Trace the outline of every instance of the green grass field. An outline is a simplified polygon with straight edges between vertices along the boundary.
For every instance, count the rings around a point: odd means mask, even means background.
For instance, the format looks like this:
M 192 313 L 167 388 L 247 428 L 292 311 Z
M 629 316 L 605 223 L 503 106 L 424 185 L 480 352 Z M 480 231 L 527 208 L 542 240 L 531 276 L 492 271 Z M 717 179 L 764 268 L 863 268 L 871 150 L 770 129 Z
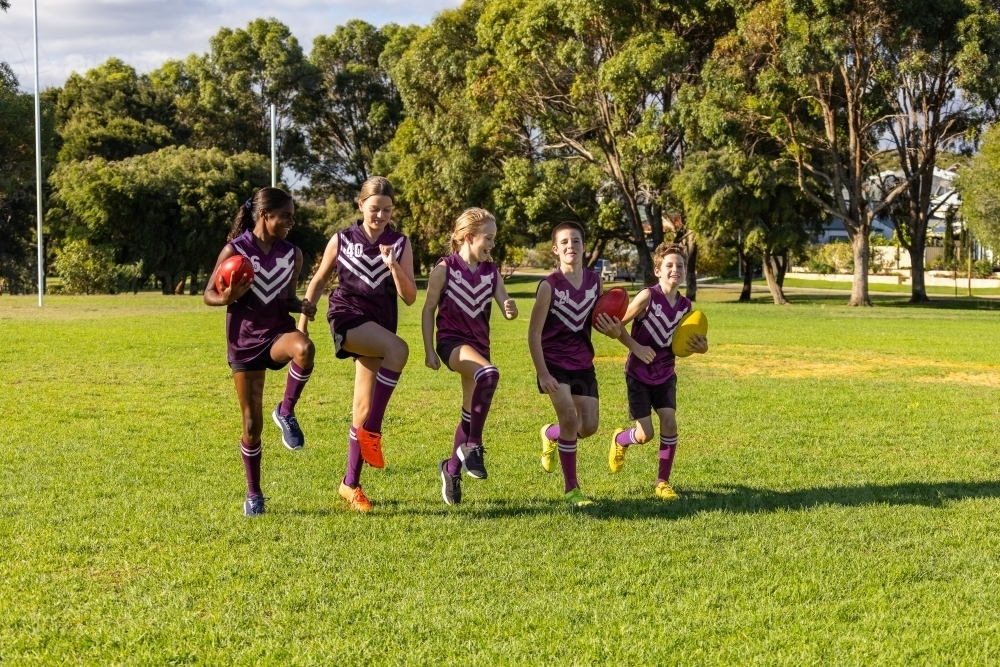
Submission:
M 403 310 L 401 333 L 411 344 L 411 360 L 389 409 L 385 430 L 386 470 L 366 469 L 363 482 L 377 509 L 368 517 L 347 512 L 335 492 L 343 474 L 352 380 L 352 365 L 335 359 L 325 326 L 315 326 L 318 366 L 297 411 L 309 442 L 302 453 L 284 450 L 273 423 L 265 423 L 264 486 L 270 500 L 266 517 L 249 521 L 240 514 L 245 483 L 238 453 L 239 411 L 225 359 L 224 312 L 202 306 L 200 298 L 153 295 L 50 298 L 41 312 L 30 297 L 0 298 L 0 664 L 234 664 L 887 665 L 996 664 L 1000 659 L 1000 497 L 998 437 L 1000 382 L 997 314 L 973 301 L 938 302 L 934 308 L 906 308 L 901 297 L 880 296 L 874 309 L 847 309 L 842 296 L 792 297 L 796 305 L 736 304 L 734 290 L 703 289 L 700 305 L 711 321 L 709 355 L 679 362 L 680 443 L 673 480 L 684 499 L 671 505 L 655 500 L 656 448 L 632 448 L 624 472 L 612 477 L 606 463 L 610 433 L 626 423 L 622 348 L 597 335 L 603 419 L 598 435 L 580 444 L 582 488 L 599 502 L 589 511 L 570 511 L 561 501 L 561 479 L 538 466 L 537 428 L 553 416 L 546 398 L 537 393 L 525 343 L 532 284 L 512 285 L 523 319 L 494 323 L 494 360 L 503 374 L 487 430 L 489 481 L 466 480 L 464 504 L 448 509 L 440 500 L 436 463 L 448 453 L 461 398 L 457 375 L 423 368 L 418 306 Z M 268 375 L 267 405 L 279 401 L 285 380 L 284 373 Z

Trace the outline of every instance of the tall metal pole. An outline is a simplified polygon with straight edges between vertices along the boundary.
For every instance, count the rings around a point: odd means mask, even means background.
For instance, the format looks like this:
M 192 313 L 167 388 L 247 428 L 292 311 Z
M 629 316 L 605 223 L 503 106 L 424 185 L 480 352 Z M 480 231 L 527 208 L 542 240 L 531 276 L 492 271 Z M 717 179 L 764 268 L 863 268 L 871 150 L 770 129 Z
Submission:
M 44 281 L 43 217 L 42 184 L 41 130 L 40 121 L 40 93 L 39 70 L 38 23 L 38 17 L 37 0 L 33 1 L 34 12 L 34 50 L 35 66 L 34 70 L 35 96 L 35 125 L 36 171 L 37 229 L 38 296 L 38 306 L 43 307 Z
M 276 108 L 274 104 L 270 104 L 271 128 L 271 186 L 276 187 L 277 172 L 276 157 Z

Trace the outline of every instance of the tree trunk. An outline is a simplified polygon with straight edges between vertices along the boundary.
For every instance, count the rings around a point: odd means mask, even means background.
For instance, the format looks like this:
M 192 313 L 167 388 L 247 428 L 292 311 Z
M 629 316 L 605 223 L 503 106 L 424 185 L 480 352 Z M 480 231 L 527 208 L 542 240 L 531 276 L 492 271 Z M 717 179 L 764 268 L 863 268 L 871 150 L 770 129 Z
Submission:
M 777 262 L 775 257 L 771 251 L 765 250 L 763 262 L 763 272 L 769 289 L 773 298 L 775 305 L 788 305 L 788 302 L 783 292 L 783 288 L 779 283 L 777 279 Z
M 692 302 L 695 302 L 697 297 L 697 269 L 698 249 L 697 242 L 693 241 L 690 245 L 688 254 L 688 258 L 686 280 L 686 298 Z
M 161 291 L 163 295 L 170 295 L 171 293 L 170 289 L 173 285 L 172 280 L 172 276 L 167 272 L 162 270 L 155 272 L 154 276 L 161 281 Z
M 924 261 L 925 249 L 925 238 L 918 239 L 914 238 L 907 250 L 910 256 L 911 264 L 911 296 L 910 303 L 925 303 L 930 301 L 926 290 L 925 279 Z
M 753 268 L 754 269 L 751 256 L 741 251 L 740 252 L 741 262 L 743 267 L 744 277 L 743 287 L 738 301 L 742 303 L 751 301 Z
M 851 240 L 854 257 L 854 268 L 851 297 L 848 306 L 872 306 L 868 289 L 868 277 L 869 257 L 870 249 L 867 228 L 854 234 Z
M 607 244 L 608 239 L 598 239 L 596 242 L 585 263 L 588 269 L 592 269 L 596 263 L 602 256 Z
M 197 272 L 191 275 L 191 281 L 189 293 L 190 296 L 196 296 L 199 292 L 199 288 L 198 290 L 199 283 L 198 279 L 199 273 Z
M 634 244 L 637 250 L 639 269 L 642 272 L 645 286 L 649 287 L 656 283 L 656 278 L 653 271 L 652 256 L 646 241 L 644 232 L 638 212 L 638 209 L 626 196 L 625 201 L 625 212 L 632 232 Z
M 653 202 L 652 204 L 648 204 L 644 206 L 651 228 L 651 237 L 654 249 L 660 245 L 664 239 L 663 226 L 662 209 L 659 204 Z
M 778 254 L 774 255 L 775 260 L 777 260 L 777 271 L 776 280 L 778 285 L 783 289 L 783 284 L 787 271 L 789 263 L 789 253 L 787 249 Z

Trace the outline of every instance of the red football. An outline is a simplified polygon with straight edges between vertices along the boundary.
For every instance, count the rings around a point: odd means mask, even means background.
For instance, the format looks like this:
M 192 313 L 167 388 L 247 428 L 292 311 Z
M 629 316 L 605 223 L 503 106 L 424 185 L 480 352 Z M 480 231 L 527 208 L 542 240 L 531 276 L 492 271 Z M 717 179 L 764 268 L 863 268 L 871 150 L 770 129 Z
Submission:
M 239 254 L 235 254 L 224 261 L 219 267 L 216 274 L 216 287 L 218 292 L 221 293 L 229 286 L 230 276 L 235 273 L 235 279 L 237 283 L 241 282 L 243 276 L 247 276 L 248 280 L 252 282 L 254 275 L 252 264 L 247 258 Z
M 598 299 L 595 305 L 592 315 L 592 323 L 596 324 L 598 314 L 603 313 L 612 318 L 617 317 L 620 321 L 625 315 L 629 301 L 629 296 L 627 290 L 621 287 L 615 287 L 604 292 Z

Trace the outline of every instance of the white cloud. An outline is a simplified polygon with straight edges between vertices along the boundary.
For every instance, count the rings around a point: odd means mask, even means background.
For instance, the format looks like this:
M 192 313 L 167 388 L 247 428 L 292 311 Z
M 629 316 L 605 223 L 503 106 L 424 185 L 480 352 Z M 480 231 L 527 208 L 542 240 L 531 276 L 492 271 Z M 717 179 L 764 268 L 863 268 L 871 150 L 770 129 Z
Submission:
M 346 0 L 295 0 L 279 3 L 266 3 L 259 0 L 111 0 L 39 0 L 40 77 L 42 87 L 61 85 L 72 71 L 82 72 L 115 55 L 140 71 L 149 71 L 171 58 L 182 58 L 193 52 L 201 53 L 207 50 L 209 37 L 223 27 L 242 27 L 256 17 L 274 17 L 286 24 L 307 51 L 316 35 L 330 33 L 339 25 L 357 17 L 379 26 L 389 22 L 426 24 L 440 11 L 457 6 L 461 0 L 368 0 L 361 2 Z M 12 0 L 10 11 L 0 14 L 0 59 L 9 63 L 20 79 L 23 90 L 33 90 L 33 41 L 31 0 Z

